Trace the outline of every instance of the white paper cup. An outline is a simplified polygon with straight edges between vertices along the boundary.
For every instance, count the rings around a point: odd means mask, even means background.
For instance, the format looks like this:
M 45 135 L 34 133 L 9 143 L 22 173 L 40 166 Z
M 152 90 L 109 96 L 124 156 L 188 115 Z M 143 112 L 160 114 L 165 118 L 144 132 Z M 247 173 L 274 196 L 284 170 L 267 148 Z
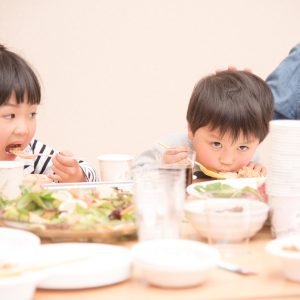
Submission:
M 108 154 L 104 155 L 101 155 L 97 157 L 99 163 L 100 175 L 101 181 L 126 181 L 131 180 L 131 169 L 133 160 L 133 156 L 124 154 Z
M 22 162 L 16 161 L 0 161 L 0 195 L 1 195 L 9 199 L 12 199 L 17 197 L 21 194 L 20 186 L 22 183 L 23 176 L 24 174 L 23 169 L 24 167 Z

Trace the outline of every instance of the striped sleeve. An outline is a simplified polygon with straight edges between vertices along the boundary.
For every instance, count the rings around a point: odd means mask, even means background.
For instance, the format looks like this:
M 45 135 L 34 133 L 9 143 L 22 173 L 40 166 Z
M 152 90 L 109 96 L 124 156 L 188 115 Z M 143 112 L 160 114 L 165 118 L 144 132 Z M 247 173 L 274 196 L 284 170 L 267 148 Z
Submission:
M 38 156 L 38 157 L 30 161 L 27 160 L 24 167 L 25 173 L 40 174 L 46 174 L 52 173 L 52 161 L 50 157 Z M 58 153 L 58 151 L 44 144 L 38 140 L 34 139 L 24 151 L 24 152 L 32 154 L 38 153 L 49 154 L 53 154 Z M 80 160 L 79 165 L 85 174 L 86 180 L 90 182 L 94 182 L 98 180 L 97 174 L 94 168 L 90 166 L 87 162 Z

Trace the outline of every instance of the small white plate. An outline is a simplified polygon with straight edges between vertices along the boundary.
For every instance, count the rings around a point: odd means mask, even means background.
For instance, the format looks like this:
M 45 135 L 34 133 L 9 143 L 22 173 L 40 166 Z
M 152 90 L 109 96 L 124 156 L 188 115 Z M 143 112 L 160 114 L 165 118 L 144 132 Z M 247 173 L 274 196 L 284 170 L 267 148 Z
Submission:
M 31 262 L 37 265 L 44 265 L 48 266 L 45 272 L 45 278 L 38 284 L 38 288 L 53 289 L 77 289 L 97 287 L 117 283 L 128 279 L 131 274 L 131 257 L 130 250 L 126 248 L 118 246 L 103 244 L 79 243 L 59 243 L 51 244 L 41 245 L 37 251 L 32 254 L 34 261 Z
M 256 189 L 265 181 L 265 177 L 260 177 L 256 178 L 247 178 L 229 179 L 217 180 L 213 180 L 202 182 L 195 183 L 188 186 L 187 189 L 188 194 L 189 194 L 196 197 L 201 197 L 202 193 L 197 191 L 195 188 L 198 186 L 202 186 L 204 187 L 210 184 L 219 183 L 230 185 L 232 187 L 237 189 L 241 189 L 244 187 L 248 186 Z

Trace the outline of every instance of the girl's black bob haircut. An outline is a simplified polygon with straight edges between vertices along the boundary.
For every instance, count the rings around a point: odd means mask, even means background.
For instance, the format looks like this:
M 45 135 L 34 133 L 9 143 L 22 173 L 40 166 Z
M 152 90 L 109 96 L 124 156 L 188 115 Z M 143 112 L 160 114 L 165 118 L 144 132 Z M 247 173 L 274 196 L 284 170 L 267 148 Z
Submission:
M 23 103 L 25 101 L 30 104 L 40 104 L 41 98 L 41 90 L 39 82 L 37 77 L 34 72 L 30 66 L 25 60 L 15 53 L 6 49 L 3 45 L 0 45 L 0 105 L 3 105 L 7 103 L 14 92 L 16 98 L 17 104 Z

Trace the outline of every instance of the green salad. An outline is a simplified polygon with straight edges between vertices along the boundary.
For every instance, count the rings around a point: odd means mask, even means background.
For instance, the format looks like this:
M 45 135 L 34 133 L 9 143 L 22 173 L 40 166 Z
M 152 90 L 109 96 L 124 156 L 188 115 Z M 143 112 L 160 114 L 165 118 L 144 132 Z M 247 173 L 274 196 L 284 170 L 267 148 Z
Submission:
M 75 189 L 51 191 L 47 190 L 34 191 L 30 188 L 24 186 L 20 197 L 10 200 L 0 197 L 0 218 L 3 220 L 17 221 L 24 222 L 36 225 L 42 225 L 47 229 L 92 230 L 114 230 L 129 224 L 135 224 L 135 216 L 132 193 L 115 187 L 100 186 L 93 189 Z
M 195 186 L 194 189 L 201 194 L 206 197 L 208 196 L 210 197 L 225 198 L 238 198 L 242 197 L 258 199 L 258 200 L 265 201 L 264 197 L 263 196 L 258 189 L 248 186 L 246 186 L 242 188 L 235 188 L 228 184 L 223 183 L 218 181 L 218 182 L 213 183 L 204 185 L 200 185 L 200 184 Z

